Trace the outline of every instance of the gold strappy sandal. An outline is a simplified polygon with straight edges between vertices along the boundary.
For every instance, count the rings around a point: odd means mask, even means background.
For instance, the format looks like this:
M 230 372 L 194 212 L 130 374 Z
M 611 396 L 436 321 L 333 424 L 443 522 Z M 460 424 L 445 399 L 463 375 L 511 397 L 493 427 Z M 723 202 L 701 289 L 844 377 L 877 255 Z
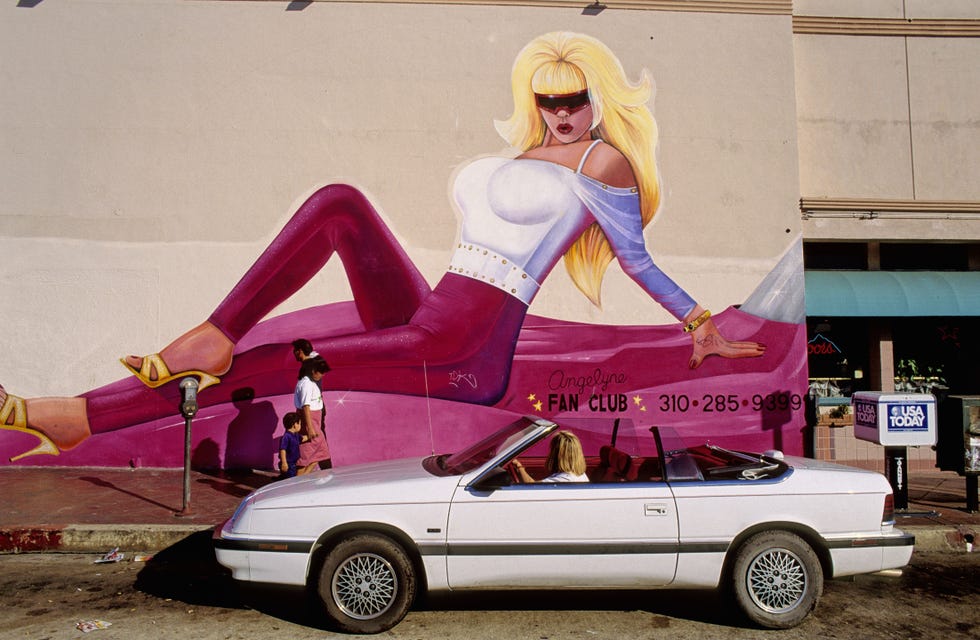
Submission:
M 137 369 L 128 363 L 124 358 L 120 358 L 120 362 L 134 375 L 140 379 L 145 385 L 151 388 L 156 388 L 174 380 L 188 376 L 199 377 L 199 393 L 208 387 L 220 383 L 220 378 L 199 370 L 191 370 L 172 374 L 159 353 L 143 356 L 141 367 Z M 155 371 L 156 379 L 150 377 Z
M 0 411 L 0 430 L 18 431 L 39 438 L 39 443 L 34 448 L 26 452 L 9 458 L 10 463 L 29 456 L 42 454 L 59 455 L 60 451 L 53 441 L 38 431 L 27 426 L 26 417 L 26 406 L 23 398 L 8 394 Z M 7 423 L 13 415 L 12 424 Z

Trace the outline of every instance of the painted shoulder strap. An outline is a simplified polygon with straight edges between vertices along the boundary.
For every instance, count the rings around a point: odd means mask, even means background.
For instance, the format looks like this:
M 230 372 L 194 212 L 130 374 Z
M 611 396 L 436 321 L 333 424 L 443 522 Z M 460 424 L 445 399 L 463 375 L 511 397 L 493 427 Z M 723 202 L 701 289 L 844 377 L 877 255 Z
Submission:
M 586 150 L 582 156 L 575 172 L 581 174 L 582 170 L 587 159 L 592 151 L 599 143 L 604 142 L 600 139 L 595 139 L 592 143 Z

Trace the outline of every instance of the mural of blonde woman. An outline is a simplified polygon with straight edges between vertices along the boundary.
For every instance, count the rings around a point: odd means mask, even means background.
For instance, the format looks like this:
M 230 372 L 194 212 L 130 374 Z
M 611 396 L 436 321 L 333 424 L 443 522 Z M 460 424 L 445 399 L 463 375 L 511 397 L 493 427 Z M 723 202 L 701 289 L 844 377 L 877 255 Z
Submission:
M 18 398 L 0 389 L 0 428 L 34 434 L 41 442 L 31 453 L 56 453 L 76 446 L 92 434 L 119 429 L 171 414 L 178 380 L 190 374 L 200 379 L 202 405 L 231 401 L 231 390 L 247 382 L 257 395 L 290 393 L 293 382 L 292 335 L 283 335 L 244 351 L 235 349 L 263 318 L 320 271 L 332 256 L 339 256 L 349 280 L 360 328 L 339 334 L 328 321 L 319 335 L 307 335 L 332 368 L 323 381 L 324 390 L 356 390 L 430 397 L 488 406 L 500 401 L 509 385 L 515 350 L 528 308 L 551 271 L 561 259 L 580 291 L 598 306 L 604 272 L 614 258 L 640 288 L 677 318 L 676 331 L 689 334 L 690 352 L 682 367 L 694 370 L 710 357 L 759 358 L 767 352 L 760 342 L 733 340 L 722 334 L 711 315 L 656 265 L 646 248 L 643 231 L 659 208 L 660 188 L 655 157 L 657 127 L 650 110 L 651 83 L 645 73 L 633 83 L 610 48 L 590 36 L 558 31 L 535 38 L 518 55 L 512 71 L 513 115 L 497 124 L 498 132 L 521 153 L 513 157 L 483 157 L 468 164 L 457 175 L 453 195 L 463 218 L 448 272 L 431 288 L 366 197 L 353 186 L 332 183 L 313 193 L 207 319 L 154 354 L 122 358 L 132 377 L 72 398 Z M 459 371 L 477 384 L 457 385 Z

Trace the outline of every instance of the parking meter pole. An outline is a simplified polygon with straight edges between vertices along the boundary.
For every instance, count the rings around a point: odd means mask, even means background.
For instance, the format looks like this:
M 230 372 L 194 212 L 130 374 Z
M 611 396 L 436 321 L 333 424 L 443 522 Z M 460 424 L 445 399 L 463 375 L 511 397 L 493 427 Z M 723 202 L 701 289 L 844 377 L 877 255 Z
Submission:
M 191 492 L 190 483 L 191 457 L 190 453 L 191 447 L 191 428 L 192 420 L 189 416 L 185 421 L 184 463 L 183 474 L 183 497 L 181 514 L 189 513 L 190 507 Z
M 908 510 L 908 484 L 907 461 L 907 447 L 885 447 L 885 454 L 886 474 L 893 491 L 894 499 L 894 506 L 896 510 Z
M 175 515 L 190 515 L 190 492 L 191 452 L 191 444 L 192 418 L 196 414 L 198 407 L 196 398 L 199 385 L 198 380 L 193 377 L 184 377 L 179 384 L 182 394 L 182 402 L 179 409 L 185 420 L 184 460 L 183 481 L 183 503 L 182 510 Z

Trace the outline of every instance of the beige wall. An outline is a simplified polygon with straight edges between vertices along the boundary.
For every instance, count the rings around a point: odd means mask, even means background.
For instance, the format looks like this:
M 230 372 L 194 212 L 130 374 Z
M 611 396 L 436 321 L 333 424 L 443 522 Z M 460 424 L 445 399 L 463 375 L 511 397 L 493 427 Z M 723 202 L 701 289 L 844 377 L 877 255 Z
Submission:
M 980 239 L 980 120 L 976 118 L 980 84 L 980 3 L 968 0 L 796 0 L 794 15 L 823 17 L 825 26 L 835 24 L 831 16 L 864 19 L 846 35 L 804 32 L 794 36 L 801 194 L 804 198 L 817 198 L 909 201 L 911 209 L 930 203 L 933 213 L 904 213 L 872 220 L 818 217 L 803 222 L 806 239 L 971 241 Z M 942 202 L 969 203 L 972 212 L 965 215 L 942 210 Z M 937 34 L 923 36 L 923 24 L 939 29 Z M 881 21 L 899 19 L 901 26 Z
M 950 18 L 963 19 L 975 19 L 980 17 L 980 11 L 975 0 L 793 0 L 793 11 L 795 15 L 841 17 L 924 19 Z

